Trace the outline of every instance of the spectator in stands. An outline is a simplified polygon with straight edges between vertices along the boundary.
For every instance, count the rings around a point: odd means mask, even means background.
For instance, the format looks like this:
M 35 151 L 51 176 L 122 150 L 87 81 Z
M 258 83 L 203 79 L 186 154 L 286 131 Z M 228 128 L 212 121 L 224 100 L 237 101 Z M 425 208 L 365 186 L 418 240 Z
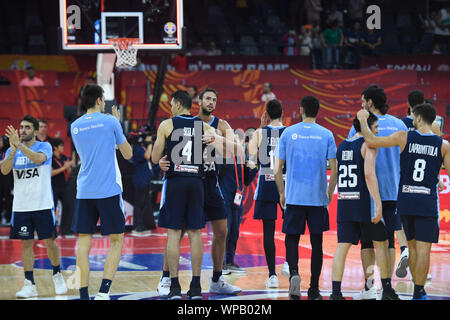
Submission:
M 202 43 L 198 41 L 195 46 L 190 52 L 189 55 L 194 56 L 203 56 L 207 55 L 207 51 L 202 47 Z
M 337 5 L 334 1 L 331 6 L 331 11 L 328 16 L 326 20 L 326 22 L 329 26 L 334 20 L 337 20 L 340 28 L 343 28 L 344 23 L 343 13 L 337 9 Z
M 220 56 L 222 55 L 222 51 L 218 48 L 217 47 L 215 42 L 211 40 L 209 49 L 207 53 L 208 56 Z
M 13 173 L 12 171 L 7 175 L 0 175 L 0 216 L 2 225 L 9 225 L 10 223 L 12 212 L 12 204 L 13 198 L 12 194 L 13 186 Z M 4 161 L 6 152 L 10 146 L 9 140 L 5 134 L 4 136 L 0 137 L 0 165 Z
M 322 69 L 323 65 L 323 55 L 321 35 L 321 31 L 319 26 L 316 26 L 311 29 L 312 45 L 311 57 L 312 65 L 312 69 Z
M 284 44 L 284 50 L 283 52 L 285 56 L 291 56 L 298 55 L 297 46 L 298 39 L 297 38 L 295 30 L 289 30 L 287 35 L 283 36 L 282 41 Z
M 306 23 L 308 24 L 312 24 L 316 23 L 320 24 L 320 15 L 323 9 L 321 3 L 323 2 L 320 0 L 305 0 L 304 5 L 304 6 L 306 13 Z
M 189 87 L 188 85 L 188 90 L 187 90 L 192 100 L 192 103 L 197 103 L 197 105 L 199 100 L 198 93 L 198 88 L 194 85 L 190 85 Z
M 37 139 L 42 142 L 50 142 L 51 144 L 52 138 L 47 135 L 48 125 L 48 123 L 46 119 L 39 119 L 39 129 L 36 136 Z
M 66 189 L 67 189 L 67 182 L 69 178 L 74 161 L 69 159 L 63 154 L 64 150 L 64 142 L 59 138 L 54 138 L 52 140 L 53 152 L 51 177 L 52 175 L 52 186 L 55 209 L 59 201 L 61 201 L 61 205 L 62 211 L 59 231 L 61 235 L 71 235 L 72 233 L 70 229 L 72 224 L 73 214 L 68 208 L 68 201 Z
M 380 33 L 374 29 L 365 29 L 367 30 L 363 37 L 362 42 L 362 44 L 364 48 L 364 53 L 367 55 L 379 55 L 379 49 L 382 43 L 382 39 Z
M 261 96 L 261 100 L 262 102 L 266 102 L 275 99 L 277 99 L 275 95 L 272 91 L 273 85 L 269 82 L 267 82 L 263 84 L 263 95 Z
M 432 56 L 433 55 L 440 55 L 441 53 L 440 49 L 440 45 L 437 43 L 436 42 L 433 46 Z
M 359 21 L 355 21 L 353 27 L 348 30 L 345 35 L 344 40 L 345 47 L 344 48 L 344 64 L 349 67 L 359 69 L 360 67 L 361 46 L 363 37 L 363 34 L 361 30 L 361 25 Z
M 331 24 L 329 28 L 325 29 L 321 35 L 322 45 L 324 47 L 325 55 L 325 68 L 329 69 L 332 68 L 338 68 L 339 64 L 340 49 L 343 44 L 343 34 L 341 30 L 338 25 L 338 21 L 334 20 Z
M 27 77 L 21 80 L 19 84 L 21 86 L 33 86 L 31 87 L 43 86 L 45 85 L 43 80 L 35 75 L 35 71 L 33 67 L 31 66 L 30 66 L 26 68 Z
M 311 34 L 311 29 L 307 29 L 305 25 L 300 28 L 300 35 L 298 36 L 299 54 L 299 55 L 304 56 L 309 56 L 313 47 L 313 44 Z
M 435 17 L 436 28 L 434 34 L 434 39 L 440 46 L 440 52 L 444 54 L 448 53 L 448 47 L 450 43 L 450 1 L 448 1 L 446 8 L 442 8 Z
M 363 10 L 365 2 L 365 0 L 349 0 L 348 5 L 348 12 L 351 20 L 353 21 L 358 20 L 361 22 L 362 22 L 363 14 Z
M 0 74 L 0 85 L 11 85 L 11 82 L 9 81 L 10 80 Z
M 174 67 L 176 71 L 186 71 L 187 69 L 187 58 L 185 54 L 184 53 L 180 53 L 178 54 L 174 54 L 171 56 L 171 60 L 170 64 Z

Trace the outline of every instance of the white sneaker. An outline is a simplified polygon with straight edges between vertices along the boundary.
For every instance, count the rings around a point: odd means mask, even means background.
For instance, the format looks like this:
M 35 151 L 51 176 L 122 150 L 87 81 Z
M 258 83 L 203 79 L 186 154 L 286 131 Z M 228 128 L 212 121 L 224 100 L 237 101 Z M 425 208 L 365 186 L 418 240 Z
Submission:
M 378 295 L 377 292 L 377 288 L 374 284 L 369 290 L 365 290 L 365 288 L 357 295 L 355 297 L 356 300 L 376 300 Z
M 281 272 L 283 276 L 288 277 L 290 277 L 289 265 L 287 261 L 285 261 L 283 265 L 282 270 Z
M 157 291 L 161 298 L 162 297 L 167 297 L 170 291 L 171 281 L 172 280 L 168 277 L 161 277 L 160 281 L 157 288 Z
M 37 290 L 35 285 L 33 285 L 31 281 L 27 279 L 25 279 L 23 288 L 18 292 L 16 293 L 16 297 L 19 298 L 29 298 L 38 296 Z
M 396 272 L 395 272 L 397 277 L 402 278 L 406 277 L 407 273 L 407 269 L 409 265 L 409 251 L 407 247 L 401 254 L 399 261 L 396 268 Z
M 94 299 L 95 300 L 110 300 L 110 297 L 108 293 L 102 293 L 98 292 Z
M 68 290 L 64 279 L 62 274 L 59 271 L 58 273 L 52 276 L 53 281 L 55 289 L 56 294 L 59 295 L 66 294 Z
M 300 287 L 301 289 L 300 283 L 301 285 L 301 279 L 299 275 L 297 274 L 298 275 L 293 275 L 290 280 L 289 295 L 289 300 L 300 300 L 301 298 L 301 292 Z
M 238 287 L 227 283 L 224 278 L 223 276 L 220 276 L 218 281 L 217 282 L 213 282 L 211 278 L 210 283 L 209 291 L 210 293 L 223 294 L 229 295 L 230 294 L 237 294 L 241 292 L 242 290 Z
M 432 279 L 432 275 L 428 273 L 427 275 L 427 279 L 428 281 Z
M 269 277 L 266 283 L 267 288 L 278 288 L 279 284 L 279 283 L 278 279 L 276 275 L 273 275 Z

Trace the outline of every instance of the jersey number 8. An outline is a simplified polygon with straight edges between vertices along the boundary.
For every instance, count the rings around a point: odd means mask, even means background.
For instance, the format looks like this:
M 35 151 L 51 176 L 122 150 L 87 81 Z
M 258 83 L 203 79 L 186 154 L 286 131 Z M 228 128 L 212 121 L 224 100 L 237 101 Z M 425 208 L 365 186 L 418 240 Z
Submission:
M 423 159 L 417 159 L 414 164 L 413 179 L 415 182 L 419 182 L 423 181 L 425 173 L 426 161 Z

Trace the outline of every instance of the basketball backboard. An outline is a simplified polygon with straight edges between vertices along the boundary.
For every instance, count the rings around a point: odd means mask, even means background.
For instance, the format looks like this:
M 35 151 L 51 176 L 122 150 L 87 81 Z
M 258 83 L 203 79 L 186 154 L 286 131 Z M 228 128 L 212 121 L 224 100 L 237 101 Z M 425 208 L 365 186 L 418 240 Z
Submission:
M 60 32 L 59 36 L 61 49 L 65 51 L 81 51 L 110 52 L 114 49 L 107 39 L 116 38 L 140 38 L 139 44 L 134 46 L 139 50 L 177 51 L 183 49 L 183 0 L 60 0 Z

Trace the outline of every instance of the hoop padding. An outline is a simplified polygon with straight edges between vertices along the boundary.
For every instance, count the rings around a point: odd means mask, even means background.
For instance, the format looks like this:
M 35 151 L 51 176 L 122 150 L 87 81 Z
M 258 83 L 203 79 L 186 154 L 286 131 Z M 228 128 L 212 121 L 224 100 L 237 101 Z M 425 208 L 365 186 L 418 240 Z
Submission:
M 107 40 L 111 43 L 117 56 L 116 67 L 121 68 L 133 67 L 137 64 L 136 59 L 137 51 L 138 49 L 133 45 L 140 43 L 140 38 L 116 38 Z

